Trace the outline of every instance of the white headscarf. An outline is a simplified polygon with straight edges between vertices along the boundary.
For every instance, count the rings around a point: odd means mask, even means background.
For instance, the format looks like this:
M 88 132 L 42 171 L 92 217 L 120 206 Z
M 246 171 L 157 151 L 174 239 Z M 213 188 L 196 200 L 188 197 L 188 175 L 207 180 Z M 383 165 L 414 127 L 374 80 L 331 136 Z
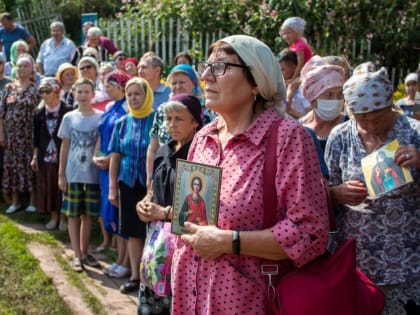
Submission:
M 233 35 L 220 40 L 230 45 L 250 69 L 252 75 L 257 85 L 259 93 L 266 101 L 265 108 L 274 107 L 279 113 L 284 114 L 284 109 L 283 100 L 285 99 L 286 89 L 282 73 L 278 61 L 269 47 L 258 39 L 245 35 Z
M 289 17 L 291 18 L 287 18 L 283 23 L 281 27 L 281 31 L 282 30 L 285 28 L 289 28 L 297 32 L 303 32 L 306 25 L 306 21 L 303 19 L 299 17 Z
M 375 71 L 375 67 L 372 62 L 367 62 L 361 64 L 355 68 L 352 77 L 346 81 L 343 87 L 343 92 L 345 100 L 349 109 L 353 114 L 366 113 L 385 108 L 393 104 L 393 87 L 388 77 L 386 69 L 382 67 L 379 71 Z

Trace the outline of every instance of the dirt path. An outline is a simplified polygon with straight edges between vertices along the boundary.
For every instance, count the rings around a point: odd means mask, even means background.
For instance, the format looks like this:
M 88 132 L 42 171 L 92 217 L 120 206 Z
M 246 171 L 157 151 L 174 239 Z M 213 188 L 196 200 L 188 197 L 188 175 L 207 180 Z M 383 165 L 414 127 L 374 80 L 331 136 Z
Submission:
M 72 254 L 68 244 L 63 244 L 61 248 L 52 248 L 51 246 L 33 242 L 28 245 L 29 251 L 39 260 L 40 266 L 46 275 L 50 278 L 57 289 L 59 294 L 72 310 L 74 315 L 89 315 L 94 314 L 84 300 L 80 291 L 70 283 L 61 266 L 58 261 L 54 258 L 58 251 L 68 262 Z M 109 315 L 128 315 L 137 313 L 137 297 L 135 293 L 128 295 L 124 295 L 119 292 L 119 287 L 127 279 L 114 279 L 106 276 L 98 269 L 86 267 L 86 275 L 81 275 L 81 279 L 87 288 L 98 300 L 104 307 Z M 17 225 L 24 233 L 35 233 L 44 231 L 43 226 L 31 225 Z M 104 267 L 108 265 L 104 260 L 104 256 L 99 254 L 94 254 Z

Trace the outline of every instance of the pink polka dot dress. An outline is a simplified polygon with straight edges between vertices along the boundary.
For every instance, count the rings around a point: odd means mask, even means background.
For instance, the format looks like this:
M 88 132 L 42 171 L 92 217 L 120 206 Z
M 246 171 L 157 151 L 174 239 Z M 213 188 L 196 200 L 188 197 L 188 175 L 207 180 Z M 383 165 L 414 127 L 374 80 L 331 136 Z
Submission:
M 278 204 L 277 212 L 279 220 L 271 229 L 272 233 L 290 259 L 284 262 L 284 268 L 290 268 L 291 262 L 297 266 L 302 266 L 324 252 L 327 244 L 328 226 L 328 217 L 325 196 L 321 183 L 320 167 L 313 142 L 306 130 L 293 120 L 283 120 L 278 128 L 277 167 L 275 182 Z M 191 247 L 178 238 L 173 259 L 172 272 L 173 301 L 172 308 L 173 314 L 266 314 L 267 277 L 261 274 L 262 261 L 259 257 L 225 255 L 215 260 L 207 260 L 198 256 Z M 218 220 L 217 226 L 221 229 L 245 231 L 262 230 L 263 222 L 263 170 L 265 146 L 265 135 L 278 116 L 274 109 L 268 109 L 243 133 L 230 139 L 222 151 L 218 138 L 216 122 L 205 127 L 194 138 L 189 154 L 189 160 L 223 168 Z

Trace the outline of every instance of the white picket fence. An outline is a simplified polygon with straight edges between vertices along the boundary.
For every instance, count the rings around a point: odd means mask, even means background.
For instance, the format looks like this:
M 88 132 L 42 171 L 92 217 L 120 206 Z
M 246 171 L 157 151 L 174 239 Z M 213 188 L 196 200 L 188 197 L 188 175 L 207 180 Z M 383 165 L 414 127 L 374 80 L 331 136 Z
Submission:
M 221 31 L 212 33 L 200 32 L 191 34 L 182 30 L 182 23 L 180 19 L 173 19 L 163 20 L 144 17 L 123 17 L 115 20 L 107 19 L 99 19 L 99 26 L 108 37 L 112 39 L 120 49 L 124 51 L 127 55 L 139 58 L 144 52 L 152 50 L 161 57 L 166 65 L 171 65 L 174 57 L 179 51 L 188 51 L 195 61 L 207 59 L 207 51 L 210 44 L 214 41 L 227 35 Z M 36 54 L 41 43 L 50 36 L 49 26 L 52 21 L 62 19 L 59 14 L 54 13 L 53 0 L 46 0 L 41 2 L 20 8 L 17 12 L 19 22 L 29 29 L 39 44 L 32 53 Z M 333 42 L 318 40 L 310 42 L 315 52 L 324 55 L 345 55 L 356 64 L 371 58 L 371 40 L 353 40 L 349 42 L 337 41 Z M 409 71 L 401 68 L 393 68 L 388 71 L 390 78 L 393 82 L 401 82 Z M 326 48 L 326 44 L 331 45 Z
M 117 20 L 100 19 L 99 26 L 108 37 L 112 39 L 116 43 L 118 47 L 128 55 L 138 58 L 146 51 L 152 50 L 163 59 L 165 64 L 170 65 L 175 55 L 181 51 L 188 51 L 196 61 L 206 59 L 209 45 L 216 40 L 227 35 L 220 31 L 216 33 L 206 33 L 190 34 L 182 30 L 182 24 L 180 19 L 170 19 L 166 21 L 158 19 L 150 19 L 142 17 L 138 18 L 130 18 L 124 17 Z M 320 53 L 324 55 L 343 55 L 354 61 L 360 63 L 371 58 L 371 40 L 354 40 L 347 42 L 338 41 L 331 43 L 329 47 L 326 47 L 324 42 L 319 39 L 311 43 L 315 53 Z M 409 72 L 409 69 L 396 68 L 388 69 L 390 78 L 393 82 L 401 82 Z
M 206 53 L 210 44 L 222 36 L 221 32 L 209 34 L 208 33 L 190 34 L 182 30 L 180 18 L 176 20 L 170 19 L 167 21 L 156 19 L 155 20 L 142 18 L 136 19 L 122 18 L 118 20 L 99 20 L 99 26 L 103 32 L 116 43 L 118 47 L 128 55 L 139 58 L 144 52 L 152 50 L 161 57 L 165 64 L 170 64 L 177 53 L 181 51 L 188 51 L 197 60 L 207 58 Z

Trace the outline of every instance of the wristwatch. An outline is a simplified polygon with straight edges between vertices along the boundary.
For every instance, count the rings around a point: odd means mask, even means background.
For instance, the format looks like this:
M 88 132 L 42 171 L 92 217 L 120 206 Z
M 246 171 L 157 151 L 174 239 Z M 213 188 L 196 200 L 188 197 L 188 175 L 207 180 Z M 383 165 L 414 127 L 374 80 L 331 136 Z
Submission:
M 233 251 L 233 255 L 240 255 L 240 235 L 239 231 L 235 230 L 233 232 L 232 247 Z

